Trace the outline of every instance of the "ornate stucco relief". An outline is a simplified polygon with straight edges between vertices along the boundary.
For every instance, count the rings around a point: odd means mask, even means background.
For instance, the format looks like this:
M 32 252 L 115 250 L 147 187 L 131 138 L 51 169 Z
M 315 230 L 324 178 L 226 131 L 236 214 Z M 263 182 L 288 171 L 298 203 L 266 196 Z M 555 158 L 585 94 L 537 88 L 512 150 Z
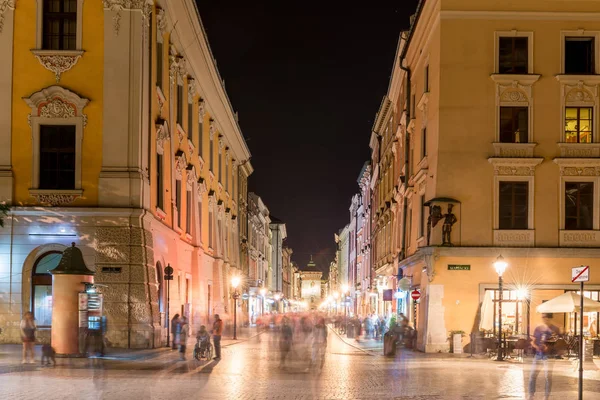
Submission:
M 51 86 L 35 93 L 28 98 L 23 99 L 31 109 L 31 113 L 29 117 L 69 118 L 76 117 L 83 117 L 84 127 L 87 121 L 87 117 L 83 112 L 83 108 L 89 103 L 88 99 L 83 98 L 72 92 L 59 86 Z
M 4 24 L 5 13 L 9 10 L 15 10 L 16 0 L 0 0 L 0 34 L 2 33 Z
M 56 206 L 62 206 L 70 204 L 82 195 L 78 194 L 72 194 L 50 193 L 37 193 L 31 195 L 35 198 L 37 202 L 43 205 Z
M 513 176 L 534 176 L 536 166 L 540 164 L 543 160 L 543 158 L 489 158 L 488 160 L 494 167 L 494 175 Z
M 59 82 L 62 74 L 73 68 L 81 57 L 84 51 L 77 51 L 61 52 L 41 50 L 34 50 L 33 53 L 42 66 L 55 74 L 56 82 Z
M 142 14 L 142 19 L 144 27 L 144 38 L 149 24 L 151 11 L 154 5 L 152 0 L 103 0 L 104 9 L 107 10 L 114 11 L 115 13 L 112 19 L 113 21 L 113 28 L 115 35 L 119 35 L 121 24 L 121 11 L 140 11 Z
M 592 158 L 588 159 L 582 158 L 578 159 L 574 158 L 555 158 L 554 161 L 559 167 L 561 176 L 600 176 L 600 159 L 596 159 Z

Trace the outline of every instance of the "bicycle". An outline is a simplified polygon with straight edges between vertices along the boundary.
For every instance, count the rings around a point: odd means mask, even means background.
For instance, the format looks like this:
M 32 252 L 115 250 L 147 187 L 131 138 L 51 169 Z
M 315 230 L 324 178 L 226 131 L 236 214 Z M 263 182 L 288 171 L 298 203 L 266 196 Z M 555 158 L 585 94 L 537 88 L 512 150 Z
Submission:
M 203 359 L 209 360 L 212 359 L 213 349 L 213 345 L 209 342 L 205 343 L 201 343 L 201 341 L 198 341 L 194 347 L 193 356 L 196 360 L 200 361 Z

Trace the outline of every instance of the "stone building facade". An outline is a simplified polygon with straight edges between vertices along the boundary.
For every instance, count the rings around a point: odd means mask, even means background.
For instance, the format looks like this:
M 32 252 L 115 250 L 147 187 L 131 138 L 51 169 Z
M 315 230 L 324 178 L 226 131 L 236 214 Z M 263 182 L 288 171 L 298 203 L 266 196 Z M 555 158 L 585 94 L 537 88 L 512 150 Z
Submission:
M 116 347 L 144 348 L 164 346 L 168 316 L 178 313 L 189 317 L 194 330 L 217 312 L 228 313 L 230 276 L 244 273 L 240 255 L 240 236 L 246 233 L 240 225 L 240 196 L 245 198 L 246 179 L 252 172 L 248 151 L 210 50 L 194 0 L 142 1 L 103 0 L 93 1 L 74 0 L 59 2 L 59 13 L 44 9 L 44 1 L 4 1 L 0 10 L 3 23 L 0 35 L 0 52 L 6 62 L 0 70 L 2 112 L 0 143 L 0 198 L 14 205 L 1 236 L 0 326 L 4 331 L 0 341 L 19 342 L 18 326 L 23 313 L 32 309 L 40 327 L 40 341 L 49 340 L 52 287 L 47 271 L 58 253 L 73 241 L 81 248 L 87 265 L 96 272 L 95 280 L 104 296 L 104 310 L 108 320 L 107 342 Z M 50 32 L 45 20 L 58 18 L 73 29 L 59 32 Z M 169 311 L 163 272 L 167 265 L 174 267 L 174 280 L 170 282 Z M 199 39 L 189 46 L 188 37 Z M 82 29 L 94 25 L 101 29 Z

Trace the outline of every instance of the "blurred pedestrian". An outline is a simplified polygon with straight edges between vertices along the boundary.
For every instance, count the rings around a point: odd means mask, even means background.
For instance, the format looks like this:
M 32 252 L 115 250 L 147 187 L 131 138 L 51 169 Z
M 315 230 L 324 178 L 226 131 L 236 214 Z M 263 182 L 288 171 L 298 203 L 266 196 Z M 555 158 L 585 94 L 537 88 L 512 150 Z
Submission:
M 27 363 L 28 354 L 31 358 L 29 363 L 34 363 L 34 355 L 35 333 L 37 328 L 34 320 L 32 312 L 26 312 L 20 324 L 21 336 L 23 344 L 22 359 L 23 364 Z
M 179 314 L 175 314 L 172 319 L 171 322 L 171 329 L 172 341 L 171 346 L 172 350 L 176 350 L 177 348 L 178 339 L 177 334 L 178 336 L 179 323 L 179 319 L 180 315 Z
M 315 325 L 313 331 L 313 339 L 312 356 L 311 365 L 317 367 L 319 371 L 323 368 L 325 356 L 325 352 L 327 345 L 327 329 L 324 318 L 319 318 L 318 322 Z
M 184 316 L 182 316 L 180 322 L 179 341 L 180 345 L 179 350 L 180 354 L 180 358 L 181 360 L 185 360 L 186 347 L 187 343 L 187 339 L 189 335 L 189 326 L 187 322 L 187 318 Z
M 218 314 L 215 314 L 215 321 L 213 324 L 212 335 L 213 333 L 213 340 L 215 351 L 215 355 L 214 360 L 221 360 L 221 339 L 223 328 L 223 322 Z
M 282 320 L 280 331 L 280 339 L 279 343 L 280 357 L 280 361 L 279 368 L 281 369 L 285 368 L 286 359 L 291 349 L 293 340 L 293 331 L 288 318 L 284 317 Z
M 545 385 L 545 391 L 544 400 L 548 400 L 551 392 L 552 378 L 552 362 L 549 358 L 550 349 L 548 343 L 552 337 L 556 335 L 560 332 L 559 328 L 552 324 L 551 320 L 553 315 L 545 312 L 542 316 L 542 324 L 535 328 L 531 342 L 532 346 L 535 351 L 531 373 L 529 381 L 528 396 L 528 400 L 532 400 L 535 394 L 537 377 L 542 367 L 544 369 Z

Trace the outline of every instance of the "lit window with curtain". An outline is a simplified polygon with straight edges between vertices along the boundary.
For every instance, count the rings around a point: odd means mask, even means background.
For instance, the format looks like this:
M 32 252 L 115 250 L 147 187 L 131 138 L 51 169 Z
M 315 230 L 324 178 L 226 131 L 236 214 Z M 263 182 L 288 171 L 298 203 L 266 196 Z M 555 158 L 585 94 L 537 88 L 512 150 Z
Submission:
M 568 143 L 593 143 L 593 138 L 592 121 L 593 111 L 591 107 L 567 107 L 565 113 L 565 141 Z

